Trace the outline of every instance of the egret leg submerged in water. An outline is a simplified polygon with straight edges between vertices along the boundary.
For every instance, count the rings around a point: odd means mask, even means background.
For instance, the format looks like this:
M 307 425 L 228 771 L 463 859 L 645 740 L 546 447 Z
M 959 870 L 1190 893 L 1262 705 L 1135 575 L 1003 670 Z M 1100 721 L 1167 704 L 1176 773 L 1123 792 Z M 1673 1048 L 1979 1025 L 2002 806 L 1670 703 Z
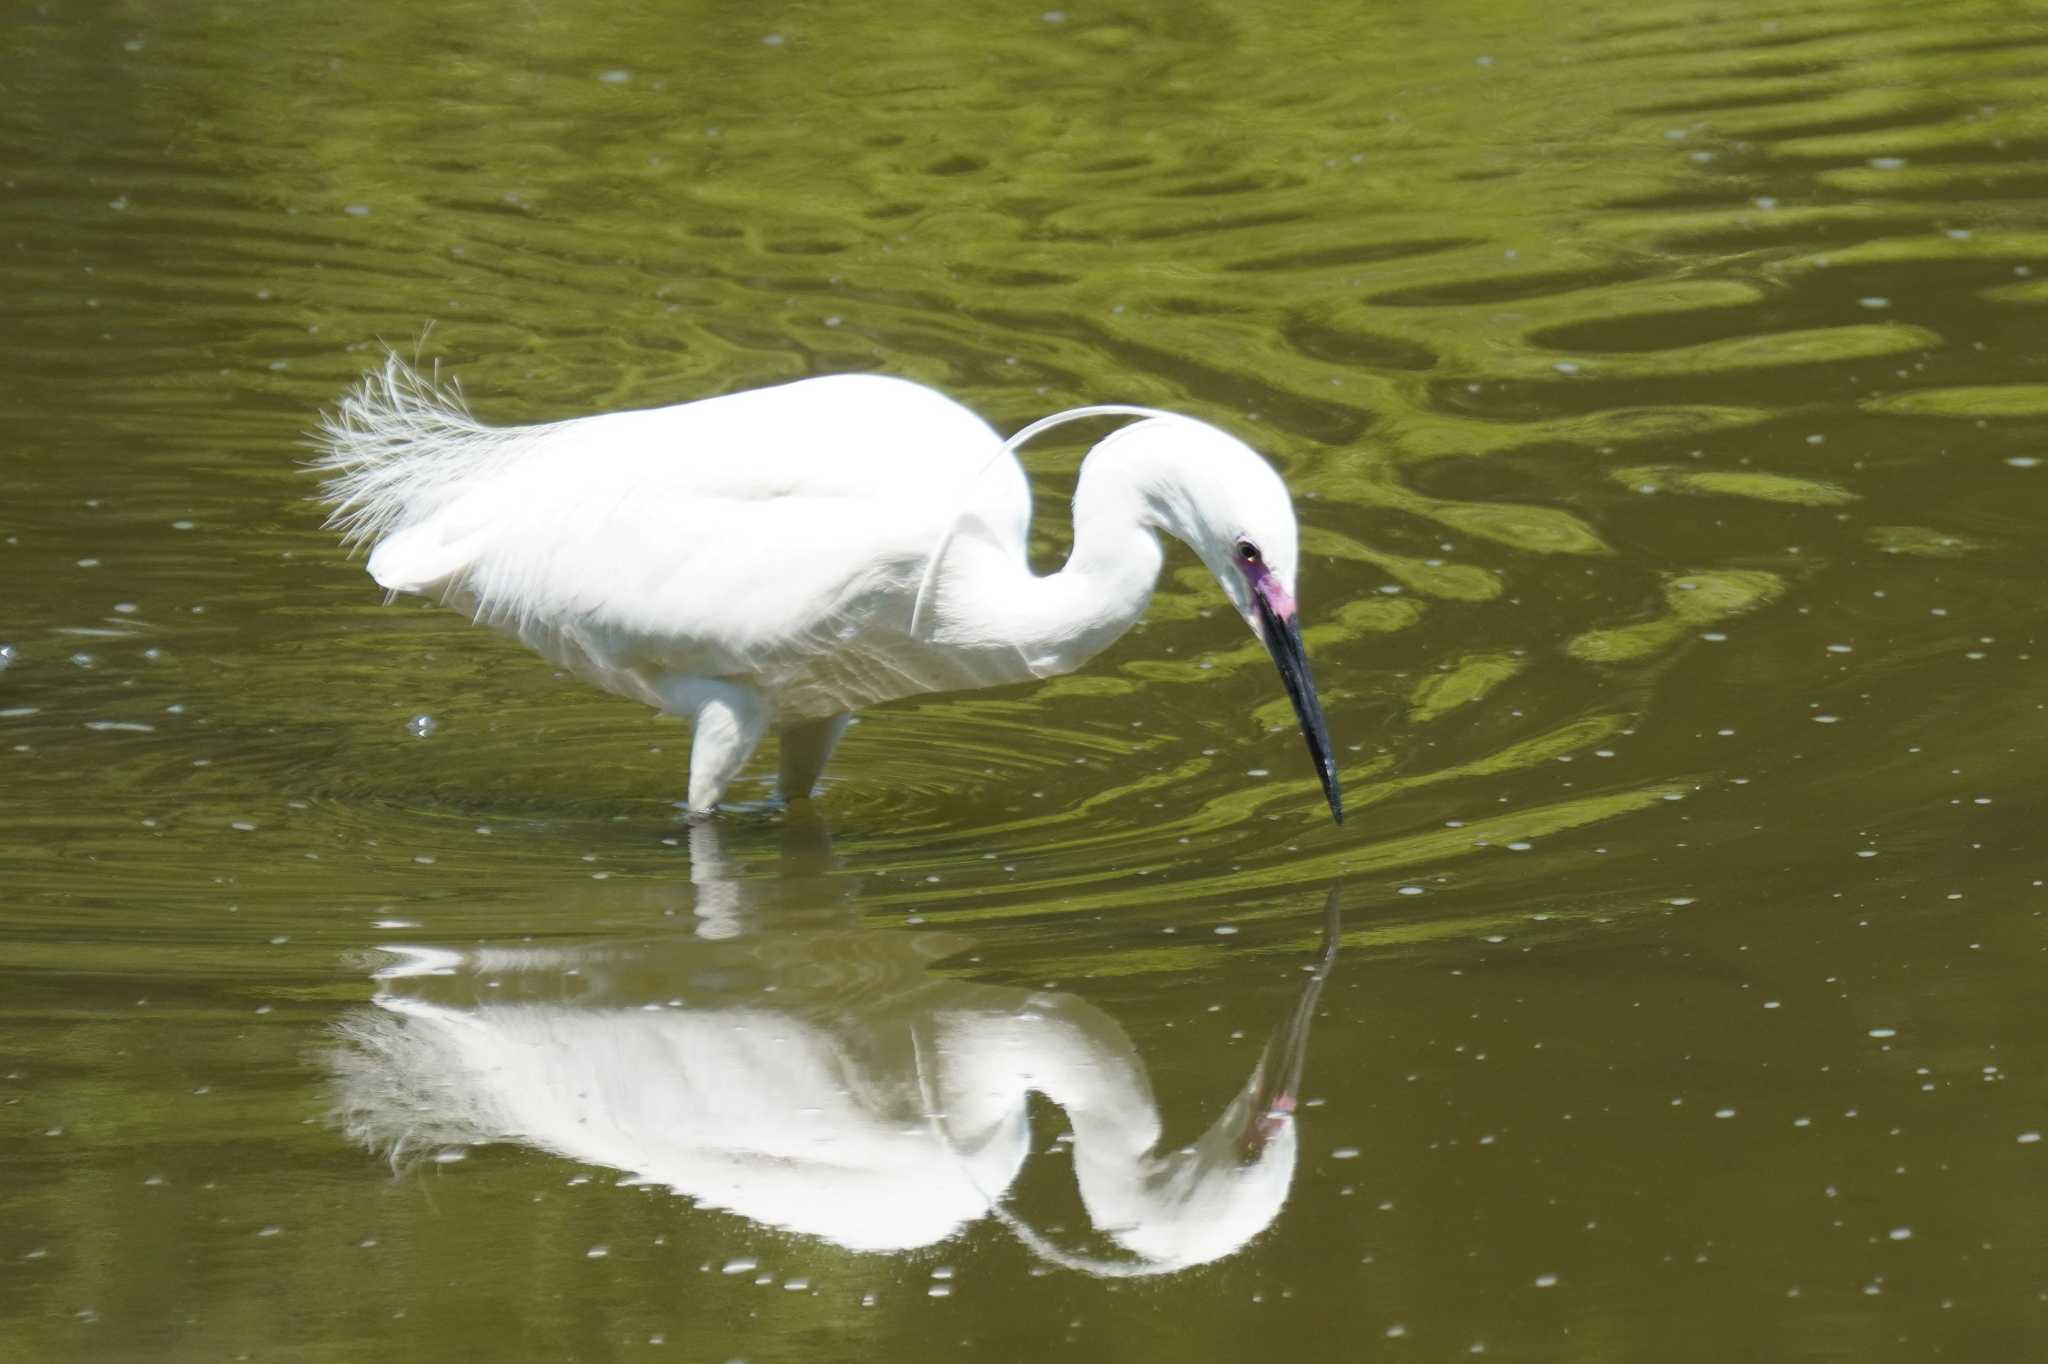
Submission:
M 1263 458 L 1228 433 L 1191 418 L 1134 407 L 1080 408 L 1035 423 L 1006 442 L 964 405 L 909 380 L 835 375 L 676 405 L 524 427 L 494 429 L 475 420 L 459 397 L 392 356 L 344 399 L 319 432 L 335 523 L 370 550 L 369 573 L 387 590 L 431 595 L 517 637 L 548 659 L 607 689 L 692 720 L 689 810 L 708 814 L 768 732 L 780 736 L 782 795 L 808 797 L 854 711 L 910 695 L 1020 682 L 1074 671 L 1124 633 L 1146 608 L 1163 561 L 1160 530 L 1192 547 L 1277 663 L 1334 818 L 1343 818 L 1336 768 L 1296 615 L 1297 524 L 1284 482 Z M 1106 414 L 1138 417 L 1097 444 L 1083 462 L 1073 501 L 1073 551 L 1060 572 L 1035 576 L 1026 557 L 1032 495 L 1015 449 L 1053 424 Z

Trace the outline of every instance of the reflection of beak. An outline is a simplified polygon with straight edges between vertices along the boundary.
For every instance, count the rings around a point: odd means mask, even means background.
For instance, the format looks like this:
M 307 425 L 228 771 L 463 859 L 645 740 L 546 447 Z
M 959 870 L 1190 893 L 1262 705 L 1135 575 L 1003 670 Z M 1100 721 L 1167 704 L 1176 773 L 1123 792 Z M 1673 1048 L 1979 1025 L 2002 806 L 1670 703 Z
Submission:
M 1309 982 L 1288 1018 L 1272 1035 L 1250 1082 L 1245 1126 L 1237 1136 L 1236 1153 L 1242 1163 L 1258 1159 L 1267 1145 L 1294 1116 L 1298 1100 L 1309 1032 L 1318 998 L 1333 969 L 1342 932 L 1339 889 L 1333 885 L 1326 899 L 1322 937 Z
M 1330 742 L 1314 680 L 1306 656 L 1293 599 L 1269 572 L 1256 573 L 1251 582 L 1251 593 L 1261 634 L 1275 663 L 1298 719 L 1336 824 L 1342 825 L 1342 800 Z

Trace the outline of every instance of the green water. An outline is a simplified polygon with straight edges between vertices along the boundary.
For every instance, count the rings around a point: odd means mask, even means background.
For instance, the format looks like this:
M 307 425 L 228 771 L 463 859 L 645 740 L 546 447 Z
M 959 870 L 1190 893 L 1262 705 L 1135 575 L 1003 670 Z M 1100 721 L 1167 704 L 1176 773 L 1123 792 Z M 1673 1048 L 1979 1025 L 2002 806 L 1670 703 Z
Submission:
M 2041 662 L 2048 466 L 2048 21 L 2015 4 L 1312 7 L 324 6 L 8 6 L 0 25 L 0 991 L 0 1359 L 689 1359 L 2023 1359 L 2048 1349 Z M 389 605 L 319 523 L 304 434 L 386 343 L 436 362 L 497 423 L 670 402 L 818 373 L 877 369 L 943 386 L 1006 428 L 1081 402 L 1164 405 L 1228 426 L 1285 469 L 1304 523 L 1303 614 L 1346 780 L 1347 825 L 1331 828 L 1277 679 L 1200 566 L 1178 551 L 1145 625 L 1072 678 L 880 709 L 849 733 L 814 816 L 745 811 L 695 833 L 680 820 L 686 734 L 418 601 Z M 1057 563 L 1079 444 L 1038 451 L 1040 562 Z M 1142 1172 L 1172 1168 L 1197 1211 L 1129 1200 Z M 1344 923 L 1326 981 L 1312 969 L 1333 887 Z M 1293 1115 L 1264 1117 L 1296 1063 Z

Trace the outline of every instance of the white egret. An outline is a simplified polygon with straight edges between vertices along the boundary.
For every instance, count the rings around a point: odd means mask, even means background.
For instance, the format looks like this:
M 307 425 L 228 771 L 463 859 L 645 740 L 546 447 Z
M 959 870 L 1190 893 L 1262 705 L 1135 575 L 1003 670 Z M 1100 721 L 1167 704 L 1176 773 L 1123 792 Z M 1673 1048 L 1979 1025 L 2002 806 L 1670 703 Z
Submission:
M 1266 461 L 1236 438 L 1192 418 L 1136 407 L 1082 407 L 1035 423 L 1006 442 L 975 413 L 938 392 L 899 378 L 827 376 L 671 406 L 506 429 L 478 423 L 457 393 L 391 356 L 324 418 L 320 434 L 333 518 L 353 544 L 372 544 L 368 572 L 387 590 L 436 596 L 598 685 L 693 722 L 687 807 L 708 815 L 766 734 L 780 736 L 780 792 L 806 798 L 855 710 L 914 694 L 1020 682 L 1073 671 L 1125 632 L 1145 610 L 1164 560 L 1156 531 L 1176 536 L 1198 554 L 1277 663 L 1335 819 L 1343 817 L 1334 759 L 1296 618 L 1297 524 L 1285 484 Z M 1035 576 L 1026 558 L 1032 494 L 1015 449 L 1050 425 L 1104 414 L 1140 417 L 1095 445 L 1082 465 L 1073 503 L 1074 549 L 1061 571 Z

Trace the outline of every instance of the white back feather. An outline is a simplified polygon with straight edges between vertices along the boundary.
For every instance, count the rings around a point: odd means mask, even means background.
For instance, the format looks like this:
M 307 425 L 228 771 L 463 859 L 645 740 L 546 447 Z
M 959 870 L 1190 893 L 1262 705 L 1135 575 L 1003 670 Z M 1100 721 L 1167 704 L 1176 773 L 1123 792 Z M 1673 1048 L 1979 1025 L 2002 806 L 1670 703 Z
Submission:
M 368 372 L 332 413 L 323 414 L 316 439 L 320 452 L 312 464 L 327 474 L 325 499 L 333 508 L 326 524 L 341 529 L 349 546 L 357 547 L 426 519 L 480 477 L 499 472 L 552 427 L 492 428 L 474 419 L 458 386 L 423 374 L 394 353 L 388 353 L 383 368 Z

